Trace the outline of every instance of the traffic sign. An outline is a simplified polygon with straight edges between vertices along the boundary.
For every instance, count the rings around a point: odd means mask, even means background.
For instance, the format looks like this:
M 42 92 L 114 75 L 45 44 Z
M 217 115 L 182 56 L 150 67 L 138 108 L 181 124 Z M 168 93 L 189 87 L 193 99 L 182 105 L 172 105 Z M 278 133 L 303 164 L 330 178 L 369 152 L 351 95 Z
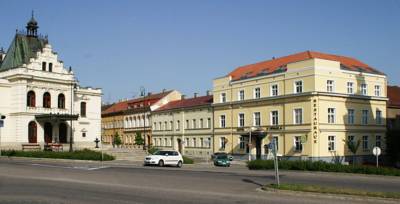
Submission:
M 373 150 L 373 154 L 376 156 L 380 156 L 381 154 L 381 148 L 377 147 L 374 147 Z

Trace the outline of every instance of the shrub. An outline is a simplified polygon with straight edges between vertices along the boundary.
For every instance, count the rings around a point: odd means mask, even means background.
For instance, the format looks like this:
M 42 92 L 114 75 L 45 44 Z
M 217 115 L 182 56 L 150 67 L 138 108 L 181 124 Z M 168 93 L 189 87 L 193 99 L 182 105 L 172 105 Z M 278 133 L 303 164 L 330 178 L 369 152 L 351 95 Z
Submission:
M 102 156 L 101 152 L 99 152 L 87 149 L 82 149 L 84 150 L 79 150 L 72 152 L 62 152 L 40 151 L 22 151 L 8 150 L 2 151 L 2 155 L 7 156 L 23 157 L 42 158 L 66 159 L 85 160 L 94 160 L 101 161 L 101 156 Z M 116 158 L 115 157 L 107 154 L 103 154 L 103 161 L 108 161 L 113 160 Z
M 183 163 L 186 164 L 193 164 L 194 162 L 194 160 L 188 157 L 184 156 L 182 156 L 183 158 Z
M 346 165 L 331 163 L 320 161 L 303 161 L 299 160 L 295 161 L 281 160 L 279 163 L 279 169 L 288 170 L 318 171 L 333 172 L 355 173 L 366 174 L 388 175 L 391 176 L 400 176 L 400 170 L 395 168 L 381 167 L 377 168 L 373 166 L 357 165 Z M 247 167 L 252 170 L 263 170 L 274 169 L 274 160 L 254 160 L 247 163 Z

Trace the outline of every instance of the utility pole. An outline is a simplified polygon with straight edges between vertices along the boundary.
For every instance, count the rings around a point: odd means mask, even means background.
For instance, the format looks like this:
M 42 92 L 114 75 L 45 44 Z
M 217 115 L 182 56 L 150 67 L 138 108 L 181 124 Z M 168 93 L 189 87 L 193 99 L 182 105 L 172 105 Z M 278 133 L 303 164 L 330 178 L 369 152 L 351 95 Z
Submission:
M 143 97 L 143 101 L 144 105 L 143 106 L 143 137 L 144 141 L 143 146 L 143 150 L 144 150 L 148 149 L 146 147 L 146 103 L 145 99 L 146 95 L 146 91 L 144 87 L 143 86 L 140 88 L 141 96 Z
M 1 153 L 1 128 L 4 127 L 4 119 L 7 117 L 5 116 L 0 114 L 0 158 L 2 156 Z

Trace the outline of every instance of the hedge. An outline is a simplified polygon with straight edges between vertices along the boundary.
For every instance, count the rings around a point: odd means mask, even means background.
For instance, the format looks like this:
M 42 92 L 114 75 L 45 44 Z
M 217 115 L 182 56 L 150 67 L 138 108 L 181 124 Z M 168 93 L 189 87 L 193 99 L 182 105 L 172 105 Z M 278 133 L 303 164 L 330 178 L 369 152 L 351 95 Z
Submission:
M 182 156 L 183 158 L 183 163 L 186 164 L 193 164 L 194 162 L 194 160 L 188 157 L 184 156 Z
M 5 150 L 1 151 L 1 155 L 5 156 L 22 157 L 43 158 L 65 159 L 86 160 L 92 160 L 101 161 L 101 156 L 102 156 L 101 152 L 91 150 L 87 149 L 82 149 L 84 150 L 79 150 L 71 152 L 62 152 L 40 151 L 23 151 L 9 150 Z M 116 158 L 114 156 L 107 154 L 103 153 L 103 161 L 108 161 L 113 160 Z
M 297 160 L 299 161 L 280 160 L 279 163 L 279 169 L 288 170 L 295 170 L 312 171 L 335 172 L 352 173 L 367 174 L 371 174 L 393 176 L 400 176 L 400 170 L 395 168 L 381 167 L 377 168 L 373 166 L 357 165 L 346 165 L 331 163 L 320 161 L 305 161 Z M 254 160 L 247 163 L 247 167 L 251 170 L 263 170 L 274 169 L 274 160 Z

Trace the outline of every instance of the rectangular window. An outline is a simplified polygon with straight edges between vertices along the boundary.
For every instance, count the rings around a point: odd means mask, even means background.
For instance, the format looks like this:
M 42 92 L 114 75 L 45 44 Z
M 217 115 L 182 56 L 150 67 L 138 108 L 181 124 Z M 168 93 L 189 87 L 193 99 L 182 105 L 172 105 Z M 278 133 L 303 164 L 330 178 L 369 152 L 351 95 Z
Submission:
M 196 119 L 192 119 L 192 128 L 195 129 L 197 128 Z
M 271 111 L 270 117 L 271 119 L 270 118 L 271 122 L 271 126 L 272 125 L 274 126 L 279 124 L 279 120 L 278 111 Z
M 240 90 L 238 93 L 238 100 L 240 101 L 244 100 L 244 90 Z
M 259 99 L 261 97 L 260 88 L 258 87 L 254 89 L 254 99 Z
M 86 102 L 81 102 L 81 107 L 80 114 L 81 112 L 81 117 L 86 117 Z
M 272 86 L 271 84 L 271 94 L 269 95 L 274 96 L 278 96 L 278 85 L 277 84 L 273 84 Z
M 354 111 L 355 113 L 354 109 L 348 109 L 348 122 L 347 120 L 348 124 L 354 124 L 354 123 L 355 117 L 354 119 L 355 115 L 354 117 Z
M 243 150 L 244 148 L 245 150 L 245 138 L 242 136 L 240 136 L 239 141 L 239 148 Z
M 335 142 L 335 136 L 328 136 L 328 151 L 333 151 L 337 150 L 334 148 L 336 147 Z
M 296 81 L 294 84 L 294 93 L 302 93 L 303 91 L 303 82 L 301 81 Z
M 203 120 L 202 117 L 199 121 L 199 126 L 200 128 L 204 128 Z
M 353 94 L 354 92 L 353 85 L 355 84 L 352 82 L 347 82 L 347 93 L 349 94 Z
M 334 92 L 334 81 L 332 80 L 327 80 L 327 92 Z
M 261 124 L 260 112 L 256 112 L 254 113 L 253 114 L 253 125 L 256 126 L 260 126 Z
M 335 123 L 335 108 L 328 108 L 328 123 L 332 124 Z
M 381 143 L 382 145 L 381 140 L 381 136 L 380 135 L 376 135 L 376 142 L 375 140 L 376 144 L 375 145 L 376 147 L 380 147 L 381 149 Z
M 382 111 L 380 110 L 376 110 L 376 124 L 380 125 L 381 123 L 382 125 Z
M 211 118 L 208 118 L 207 121 L 207 128 L 211 128 Z
M 367 95 L 367 84 L 361 84 L 360 88 L 361 90 L 360 89 L 361 95 Z
M 300 136 L 295 136 L 294 139 L 294 147 L 295 151 L 300 152 L 302 151 L 302 147 L 301 138 Z
M 302 109 L 300 108 L 296 109 L 294 109 L 294 124 L 301 124 L 303 123 L 302 118 Z
M 225 115 L 221 115 L 220 118 L 220 126 L 221 128 L 225 128 L 226 126 L 226 120 L 225 122 L 226 116 Z
M 221 103 L 225 103 L 226 101 L 226 93 L 221 93 L 220 97 L 220 101 Z
M 369 148 L 368 140 L 368 136 L 363 136 L 362 138 L 362 142 L 363 150 L 368 150 Z
M 375 85 L 374 90 L 374 92 L 375 96 L 381 96 L 381 87 L 379 85 Z
M 53 68 L 53 64 L 51 63 L 49 63 L 49 72 L 52 72 Z
M 189 120 L 186 120 L 186 125 L 185 126 L 186 128 L 184 129 L 189 129 L 190 125 L 189 127 Z
M 221 137 L 220 140 L 220 149 L 223 149 L 221 150 L 225 149 L 226 144 L 226 140 L 225 137 Z
M 351 135 L 349 136 L 348 137 L 348 142 L 354 144 L 355 140 L 354 142 L 355 139 L 355 136 Z
M 239 113 L 238 118 L 238 127 L 244 127 L 245 123 L 244 113 Z
M 367 110 L 362 110 L 362 119 L 361 124 L 363 125 L 367 125 L 368 123 L 368 117 L 369 111 Z

